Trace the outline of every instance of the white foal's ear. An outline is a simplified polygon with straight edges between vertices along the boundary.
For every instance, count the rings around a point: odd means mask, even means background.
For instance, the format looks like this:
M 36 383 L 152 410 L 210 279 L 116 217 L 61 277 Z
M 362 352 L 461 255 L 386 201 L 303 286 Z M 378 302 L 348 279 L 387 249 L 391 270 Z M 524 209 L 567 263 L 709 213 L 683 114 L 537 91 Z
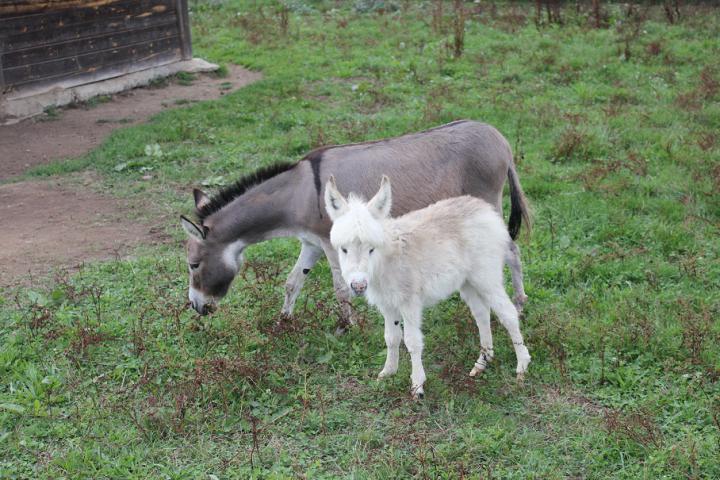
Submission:
M 338 190 L 336 185 L 334 176 L 331 175 L 326 184 L 325 191 L 325 207 L 330 217 L 333 221 L 343 215 L 348 209 L 348 204 L 346 200 Z
M 202 191 L 196 188 L 197 189 L 193 189 L 193 194 L 195 202 L 196 209 L 199 210 L 211 202 L 209 196 Z
M 392 202 L 391 186 L 389 178 L 385 175 L 383 175 L 379 191 L 376 194 L 368 203 L 368 208 L 372 214 L 378 218 L 384 218 L 389 216 L 391 208 Z
M 181 216 L 181 223 L 183 228 L 187 234 L 201 241 L 205 239 L 205 231 L 184 216 Z

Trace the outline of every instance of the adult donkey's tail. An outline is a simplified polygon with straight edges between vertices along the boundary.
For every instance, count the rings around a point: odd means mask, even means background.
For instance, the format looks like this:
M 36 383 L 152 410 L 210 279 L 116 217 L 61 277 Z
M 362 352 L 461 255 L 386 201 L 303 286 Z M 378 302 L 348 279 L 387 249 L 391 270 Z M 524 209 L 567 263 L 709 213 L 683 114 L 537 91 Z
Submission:
M 513 161 L 508 168 L 508 177 L 511 207 L 510 215 L 508 225 L 508 230 L 510 235 L 513 240 L 517 239 L 523 220 L 526 224 L 528 234 L 531 229 L 531 221 L 527 201 L 519 181 L 518 175 Z

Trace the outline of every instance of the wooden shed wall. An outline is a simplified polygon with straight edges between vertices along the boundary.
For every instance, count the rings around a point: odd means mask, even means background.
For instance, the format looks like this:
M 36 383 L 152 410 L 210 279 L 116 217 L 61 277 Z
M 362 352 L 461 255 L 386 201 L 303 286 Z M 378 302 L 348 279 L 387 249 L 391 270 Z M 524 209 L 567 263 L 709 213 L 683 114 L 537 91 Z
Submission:
M 56 84 L 60 82 L 66 87 L 103 79 L 182 59 L 191 59 L 190 39 L 187 15 L 187 0 L 11 0 L 0 2 L 0 85 L 4 90 Z

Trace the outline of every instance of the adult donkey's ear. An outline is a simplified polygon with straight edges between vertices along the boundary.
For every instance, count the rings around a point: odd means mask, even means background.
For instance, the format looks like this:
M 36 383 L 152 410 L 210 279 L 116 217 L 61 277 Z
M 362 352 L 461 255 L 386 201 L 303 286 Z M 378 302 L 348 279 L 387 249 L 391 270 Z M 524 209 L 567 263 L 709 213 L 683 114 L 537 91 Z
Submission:
M 197 189 L 193 189 L 193 194 L 195 202 L 196 209 L 199 210 L 211 202 L 209 196 L 202 191 L 196 188 Z
M 344 214 L 348 210 L 348 205 L 346 200 L 337 188 L 334 176 L 331 175 L 326 184 L 325 191 L 325 207 L 330 217 L 333 221 Z
M 182 226 L 186 233 L 192 237 L 196 238 L 197 240 L 202 241 L 205 239 L 205 231 L 190 220 L 185 217 L 186 216 L 181 216 L 181 222 Z
M 368 208 L 375 217 L 379 218 L 384 218 L 389 216 L 392 204 L 390 179 L 385 175 L 383 175 L 379 191 L 376 194 L 368 203 Z

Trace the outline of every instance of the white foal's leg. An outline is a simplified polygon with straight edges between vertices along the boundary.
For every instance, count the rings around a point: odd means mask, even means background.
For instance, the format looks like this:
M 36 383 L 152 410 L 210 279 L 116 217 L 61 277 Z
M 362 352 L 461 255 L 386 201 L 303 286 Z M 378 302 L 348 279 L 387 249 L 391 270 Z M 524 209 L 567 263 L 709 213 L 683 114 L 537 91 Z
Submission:
M 292 315 L 295 304 L 304 283 L 309 272 L 314 266 L 323 254 L 322 249 L 301 239 L 302 244 L 300 254 L 285 284 L 285 298 L 283 307 L 281 312 L 284 316 L 288 316 Z
M 387 310 L 381 309 L 384 319 L 384 336 L 387 348 L 387 354 L 385 364 L 378 376 L 378 380 L 392 375 L 396 373 L 398 368 L 399 352 L 399 347 L 403 335 L 402 328 L 400 324 L 401 316 L 396 312 L 392 310 Z
M 423 386 L 426 379 L 424 368 L 422 364 L 423 336 L 421 331 L 422 313 L 422 308 L 419 306 L 402 312 L 404 336 L 404 343 L 410 354 L 412 367 L 411 378 L 412 385 L 411 389 L 411 393 L 414 399 L 419 399 L 424 397 L 424 390 Z
M 350 297 L 350 291 L 343 278 L 339 263 L 337 253 L 329 243 L 323 243 L 322 249 L 328 260 L 331 270 L 334 288 L 337 299 L 339 303 L 342 318 L 338 322 L 336 333 L 344 333 L 349 326 L 355 325 L 354 313 L 351 304 Z
M 522 265 L 520 257 L 520 249 L 514 241 L 510 241 L 505 258 L 505 262 L 508 266 L 510 270 L 511 278 L 514 291 L 514 296 L 513 301 L 518 312 L 521 313 L 523 309 L 524 305 L 528 298 L 524 290 L 523 274 Z
M 469 375 L 473 377 L 484 371 L 489 363 L 494 358 L 493 344 L 490 320 L 490 311 L 476 290 L 470 284 L 465 284 L 460 291 L 461 296 L 470 309 L 478 327 L 481 345 L 480 354 Z
M 519 328 L 519 322 L 518 313 L 504 289 L 500 286 L 487 293 L 483 292 L 482 297 L 496 314 L 500 322 L 507 330 L 512 340 L 517 360 L 517 366 L 516 371 L 518 380 L 522 380 L 530 362 L 531 358 L 527 348 L 524 344 L 523 338 Z

